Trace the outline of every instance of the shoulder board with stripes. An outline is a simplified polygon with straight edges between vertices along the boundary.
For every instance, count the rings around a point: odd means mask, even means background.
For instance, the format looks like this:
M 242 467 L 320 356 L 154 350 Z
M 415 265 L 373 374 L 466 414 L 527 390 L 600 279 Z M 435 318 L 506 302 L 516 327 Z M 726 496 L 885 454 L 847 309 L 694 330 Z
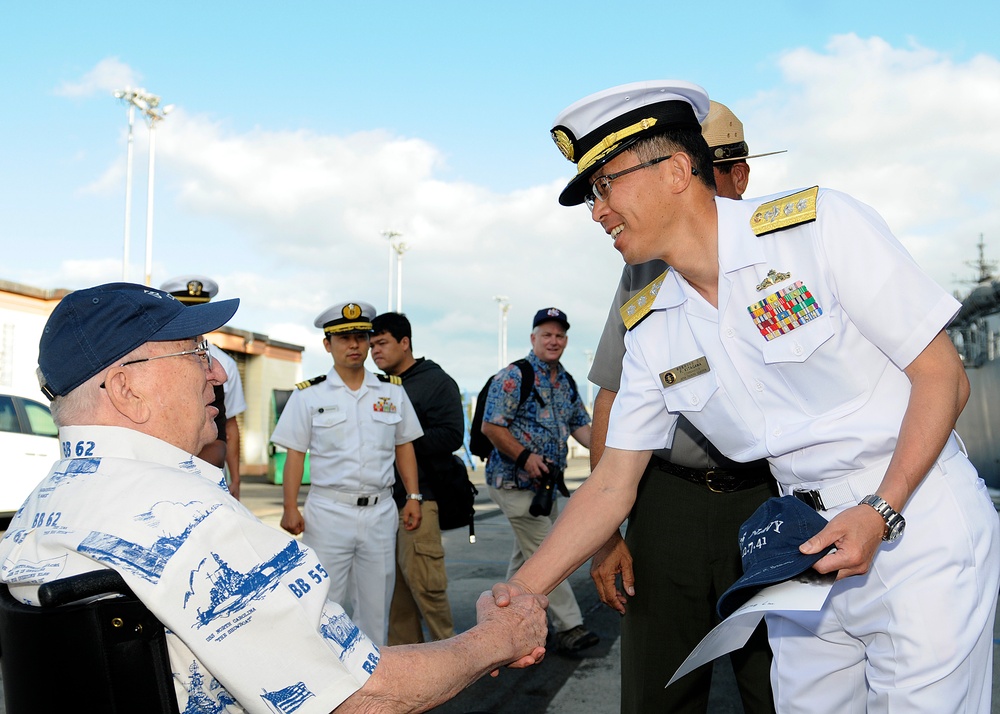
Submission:
M 393 375 L 378 374 L 377 376 L 380 381 L 389 383 L 397 385 L 402 385 L 402 381 L 400 377 Z
M 643 320 L 649 313 L 653 302 L 670 268 L 664 272 L 647 285 L 620 308 L 620 315 L 627 330 L 631 330 Z
M 818 186 L 759 205 L 750 220 L 750 224 L 753 231 L 757 236 L 761 236 L 816 220 L 817 215 L 816 206 Z
M 321 383 L 327 379 L 327 375 L 321 375 L 310 379 L 300 382 L 295 385 L 297 389 L 301 390 L 317 384 Z

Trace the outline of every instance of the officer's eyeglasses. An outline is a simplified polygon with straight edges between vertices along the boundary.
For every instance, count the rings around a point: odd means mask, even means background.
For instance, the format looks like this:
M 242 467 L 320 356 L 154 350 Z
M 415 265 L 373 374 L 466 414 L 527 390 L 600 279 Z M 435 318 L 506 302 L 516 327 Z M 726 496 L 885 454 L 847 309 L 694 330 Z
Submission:
M 121 363 L 117 366 L 122 367 L 134 364 L 172 357 L 191 355 L 193 354 L 201 358 L 206 367 L 206 371 L 211 371 L 213 367 L 213 359 L 209 348 L 209 344 L 208 340 L 204 340 L 197 344 L 196 349 L 132 360 Z M 100 388 L 105 388 L 105 383 L 101 382 Z
M 635 166 L 616 173 L 603 175 L 597 178 L 591 186 L 591 190 L 585 197 L 585 202 L 588 208 L 592 211 L 594 207 L 596 200 L 607 201 L 612 189 L 612 181 L 632 172 L 651 166 L 671 158 L 672 155 L 667 155 L 652 160 L 641 163 Z

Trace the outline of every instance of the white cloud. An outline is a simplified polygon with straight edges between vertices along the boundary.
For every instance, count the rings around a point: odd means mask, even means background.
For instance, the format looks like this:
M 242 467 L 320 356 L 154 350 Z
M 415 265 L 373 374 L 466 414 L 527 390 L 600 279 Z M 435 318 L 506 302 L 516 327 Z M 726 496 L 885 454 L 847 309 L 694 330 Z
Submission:
M 68 81 L 63 83 L 53 91 L 56 95 L 70 97 L 86 97 L 101 93 L 108 94 L 127 87 L 136 87 L 142 76 L 128 65 L 122 62 L 116 57 L 110 57 L 102 60 L 92 69 L 75 82 Z
M 203 271 L 220 280 L 222 296 L 243 298 L 235 325 L 305 346 L 304 377 L 328 370 L 330 358 L 320 351 L 312 319 L 327 306 L 344 298 L 365 300 L 386 308 L 388 246 L 381 230 L 398 230 L 409 247 L 404 256 L 404 309 L 414 322 L 416 353 L 439 361 L 465 388 L 477 388 L 497 364 L 497 293 L 510 297 L 508 356 L 512 359 L 527 351 L 531 317 L 536 309 L 554 304 L 567 311 L 573 324 L 565 363 L 583 385 L 587 370 L 584 350 L 595 348 L 621 268 L 620 258 L 583 209 L 562 209 L 555 200 L 569 173 L 506 194 L 443 178 L 446 153 L 426 141 L 375 129 L 345 137 L 304 131 L 238 131 L 180 108 L 157 129 L 157 220 L 175 224 L 170 239 L 157 244 L 158 275 Z M 879 38 L 835 36 L 823 50 L 791 49 L 778 57 L 781 84 L 751 97 L 720 97 L 743 118 L 752 151 L 787 148 L 789 153 L 752 161 L 751 195 L 817 184 L 845 190 L 878 209 L 923 266 L 945 287 L 953 289 L 952 276 L 965 276 L 979 234 L 985 232 L 991 255 L 1000 254 L 1000 180 L 992 170 L 1000 151 L 987 130 L 992 117 L 1000 115 L 1000 61 L 983 55 L 963 62 L 921 46 L 894 47 Z M 63 93 L 116 87 L 135 73 L 115 60 L 106 60 Z M 120 191 L 121 170 L 116 167 L 90 188 Z M 106 265 L 102 274 L 117 279 Z
M 584 211 L 563 209 L 555 202 L 562 180 L 501 195 L 471 184 L 444 181 L 435 176 L 444 161 L 440 151 L 425 141 L 374 131 L 343 137 L 297 132 L 252 131 L 241 135 L 179 109 L 157 131 L 157 163 L 175 177 L 177 207 L 197 217 L 220 219 L 233 226 L 245 239 L 228 251 L 242 276 L 224 291 L 243 300 L 236 322 L 244 328 L 267 332 L 272 338 L 307 345 L 307 361 L 328 368 L 329 358 L 318 349 L 311 321 L 324 307 L 343 299 L 361 299 L 386 309 L 388 244 L 380 232 L 388 228 L 399 231 L 408 248 L 402 259 L 404 308 L 416 325 L 418 344 L 443 365 L 450 361 L 446 353 L 460 350 L 453 375 L 463 384 L 474 384 L 496 367 L 497 293 L 511 298 L 510 353 L 512 358 L 527 350 L 531 316 L 538 308 L 556 304 L 574 316 L 574 369 L 583 378 L 586 367 L 582 350 L 596 343 L 621 266 L 620 259 Z M 309 332 L 289 328 L 301 324 Z
M 1000 208 L 994 198 L 1000 194 L 1000 180 L 993 168 L 1000 157 L 1000 143 L 993 140 L 989 127 L 993 117 L 1000 115 L 1000 60 L 981 54 L 961 63 L 943 53 L 912 44 L 908 47 L 893 47 L 881 39 L 843 35 L 832 38 L 823 52 L 800 48 L 786 52 L 777 60 L 784 79 L 782 85 L 735 106 L 744 121 L 752 150 L 788 149 L 789 153 L 752 162 L 751 194 L 816 183 L 844 190 L 875 207 L 925 269 L 949 291 L 960 286 L 952 279 L 972 275 L 964 261 L 975 259 L 974 247 L 980 233 L 985 233 L 993 255 L 1000 255 Z

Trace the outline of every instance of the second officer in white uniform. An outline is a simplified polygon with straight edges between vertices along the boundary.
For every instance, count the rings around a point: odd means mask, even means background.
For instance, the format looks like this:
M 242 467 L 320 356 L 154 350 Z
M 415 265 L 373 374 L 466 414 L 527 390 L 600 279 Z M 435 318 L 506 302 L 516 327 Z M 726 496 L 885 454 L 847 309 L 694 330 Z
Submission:
M 386 643 L 389 607 L 394 586 L 397 513 L 391 494 L 395 462 L 408 495 L 401 519 L 408 531 L 419 527 L 421 514 L 416 462 L 412 442 L 424 433 L 399 379 L 373 374 L 364 369 L 375 310 L 369 303 L 350 302 L 334 305 L 317 317 L 314 324 L 324 330 L 323 348 L 332 356 L 334 365 L 328 374 L 297 384 L 277 423 L 270 441 L 288 449 L 283 473 L 284 511 L 280 526 L 294 535 L 303 534 L 303 542 L 315 550 L 331 578 L 330 600 L 354 605 L 352 619 L 378 646 Z M 297 504 L 307 450 L 310 454 L 311 488 L 302 515 Z

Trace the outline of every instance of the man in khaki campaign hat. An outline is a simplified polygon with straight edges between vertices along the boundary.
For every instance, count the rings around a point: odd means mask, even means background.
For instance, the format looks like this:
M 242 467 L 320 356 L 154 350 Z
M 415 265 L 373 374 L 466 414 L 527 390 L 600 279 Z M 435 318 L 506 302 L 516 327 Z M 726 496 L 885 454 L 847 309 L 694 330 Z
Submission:
M 594 557 L 590 571 L 603 601 L 623 614 L 621 645 L 621 713 L 640 714 L 650 711 L 706 713 L 713 668 L 707 664 L 664 689 L 662 672 L 673 672 L 718 621 L 713 603 L 719 593 L 742 575 L 740 553 L 735 536 L 741 524 L 776 490 L 765 460 L 742 464 L 726 459 L 686 419 L 680 420 L 672 448 L 655 452 L 646 468 L 624 541 L 618 531 Z M 667 264 L 658 259 L 633 266 L 625 265 L 589 375 L 590 381 L 600 387 L 594 404 L 591 466 L 596 466 L 602 454 L 611 406 L 620 383 L 626 326 L 621 310 L 651 285 L 661 281 Z M 750 171 L 747 159 L 780 152 L 750 156 L 741 121 L 724 105 L 713 100 L 700 130 L 712 153 L 717 195 L 739 201 L 747 187 Z M 771 657 L 765 627 L 761 624 L 745 646 L 729 655 L 746 713 L 774 712 L 769 676 Z M 691 540 L 676 535 L 696 533 L 700 556 L 692 557 Z M 622 591 L 615 586 L 620 574 Z
M 230 492 L 235 498 L 239 499 L 241 436 L 237 416 L 247 410 L 241 377 L 236 362 L 230 355 L 214 344 L 209 343 L 213 358 L 221 364 L 227 376 L 226 382 L 215 389 L 217 398 L 214 404 L 220 410 L 218 439 L 204 448 L 200 456 L 219 468 L 226 467 Z M 209 302 L 218 294 L 219 286 L 215 280 L 201 275 L 185 275 L 169 279 L 160 286 L 161 290 L 168 292 L 184 305 L 195 305 Z
M 592 201 L 591 215 L 630 265 L 660 258 L 670 266 L 662 282 L 626 313 L 630 321 L 621 381 L 609 419 L 605 451 L 591 475 L 571 498 L 544 543 L 510 581 L 493 586 L 498 606 L 512 594 L 549 591 L 595 552 L 627 518 L 652 451 L 672 446 L 681 414 L 729 458 L 743 463 L 766 457 L 781 493 L 803 500 L 829 523 L 798 547 L 804 555 L 824 553 L 813 568 L 837 576 L 819 611 L 766 611 L 768 636 L 774 656 L 771 680 L 777 712 L 979 713 L 990 710 L 994 619 L 1000 580 L 1000 521 L 983 483 L 963 451 L 954 427 L 971 389 L 961 360 L 944 329 L 961 305 L 922 271 L 874 209 L 839 191 L 812 186 L 745 202 L 716 197 L 710 150 L 698 126 L 710 109 L 706 91 L 688 82 L 655 80 L 616 87 L 585 98 L 560 114 L 552 131 L 563 154 L 577 164 L 577 173 L 559 197 L 563 206 Z
M 364 368 L 376 308 L 366 302 L 353 301 L 335 304 L 317 317 L 313 324 L 323 330 L 323 347 L 333 357 L 333 367 L 327 374 L 299 383 L 286 404 L 270 440 L 288 450 L 283 475 L 284 511 L 280 526 L 293 535 L 303 534 L 303 542 L 314 549 L 331 577 L 330 599 L 353 602 L 353 620 L 378 646 L 387 643 L 388 617 L 395 581 L 395 542 L 398 522 L 411 531 L 422 522 L 416 458 L 412 442 L 424 434 L 418 419 L 399 378 L 372 374 Z M 310 454 L 310 488 L 303 513 L 297 507 L 306 451 Z M 406 491 L 406 503 L 399 516 L 392 495 L 395 463 Z

